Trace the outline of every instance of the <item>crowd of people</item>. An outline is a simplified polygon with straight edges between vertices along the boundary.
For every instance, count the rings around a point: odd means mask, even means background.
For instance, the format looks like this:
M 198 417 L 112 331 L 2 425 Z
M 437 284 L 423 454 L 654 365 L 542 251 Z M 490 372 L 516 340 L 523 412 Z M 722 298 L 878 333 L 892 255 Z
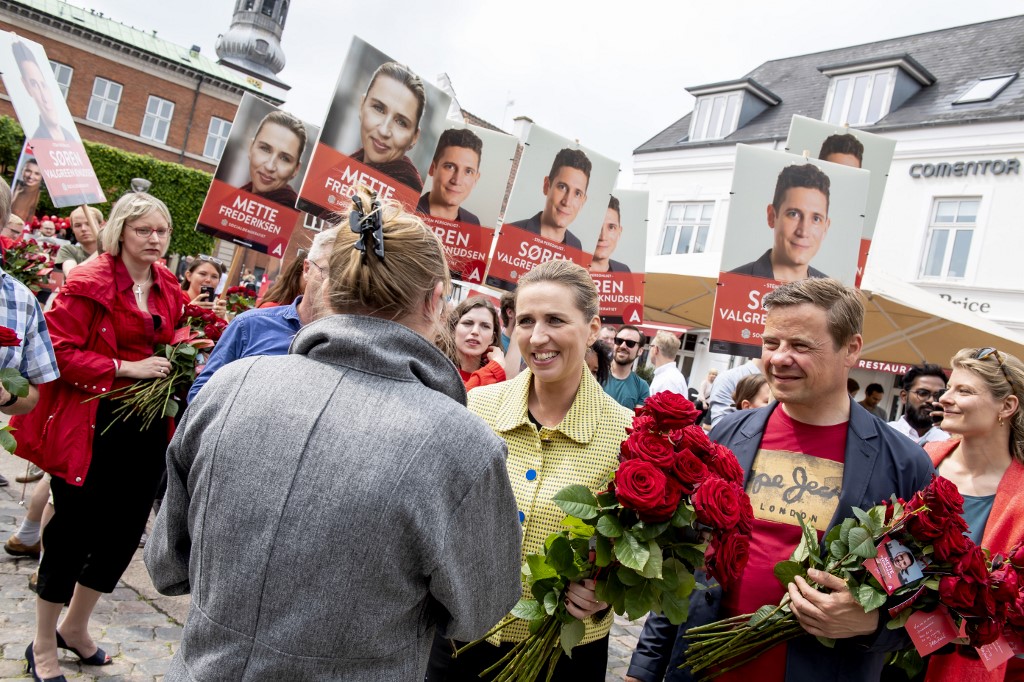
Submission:
M 30 384 L 26 397 L 0 390 L 0 408 L 17 428 L 18 454 L 49 474 L 35 486 L 26 520 L 4 547 L 12 555 L 39 556 L 34 640 L 24 649 L 28 670 L 36 680 L 63 680 L 58 650 L 65 649 L 89 666 L 112 662 L 90 634 L 90 618 L 102 594 L 112 591 L 138 547 L 163 476 L 167 487 L 144 553 L 153 584 L 164 594 L 193 596 L 181 643 L 165 679 L 478 680 L 530 633 L 519 621 L 455 657 L 453 652 L 503 621 L 524 592 L 520 566 L 563 522 L 552 495 L 569 484 L 601 489 L 615 470 L 631 418 L 653 394 L 692 392 L 677 364 L 680 338 L 661 330 L 650 341 L 638 326 L 603 326 L 591 273 L 565 259 L 537 265 L 497 302 L 475 295 L 451 306 L 452 282 L 441 242 L 419 218 L 361 188 L 347 224 L 321 232 L 264 296 L 264 305 L 232 319 L 191 387 L 176 424 L 113 418 L 115 390 L 168 375 L 172 363 L 154 349 L 171 338 L 189 303 L 223 316 L 225 307 L 211 291 L 225 274 L 223 262 L 194 257 L 179 280 L 161 264 L 174 225 L 161 200 L 141 192 L 117 200 L 108 217 L 71 214 L 76 241 L 62 265 L 67 276 L 46 313 L 26 288 L 1 270 L 6 325 L 22 343 L 0 349 L 4 367 L 16 367 Z M 814 516 L 819 531 L 894 494 L 907 500 L 938 472 L 961 490 L 970 536 L 992 552 L 1005 552 L 1024 539 L 1018 490 L 1024 479 L 1024 363 L 995 348 L 966 348 L 949 360 L 951 375 L 931 363 L 914 367 L 902 378 L 900 419 L 888 423 L 848 393 L 847 380 L 861 353 L 864 309 L 859 292 L 825 277 L 782 284 L 767 296 L 762 358 L 706 377 L 694 391 L 712 439 L 735 452 L 747 482 L 792 478 L 798 469 L 824 492 L 780 505 L 782 490 L 760 486 L 767 502 L 754 512 L 750 559 L 735 587 L 697 589 L 682 627 L 650 614 L 629 665 L 628 681 L 685 680 L 683 630 L 790 596 L 793 614 L 807 634 L 722 677 L 726 680 L 878 680 L 888 652 L 906 646 L 906 631 L 887 629 L 888 615 L 860 608 L 843 581 L 818 571 L 783 588 L 772 572 L 801 538 L 797 515 Z M 555 668 L 552 680 L 605 680 L 613 613 L 590 578 L 566 587 L 566 609 L 585 624 L 580 642 Z M 949 647 L 931 657 L 927 679 L 1019 679 L 1018 658 L 991 673 L 963 647 Z M 0 183 L 0 222 L 7 223 L 11 190 Z M 645 349 L 654 374 L 649 384 L 636 366 Z M 816 637 L 838 640 L 827 649 Z

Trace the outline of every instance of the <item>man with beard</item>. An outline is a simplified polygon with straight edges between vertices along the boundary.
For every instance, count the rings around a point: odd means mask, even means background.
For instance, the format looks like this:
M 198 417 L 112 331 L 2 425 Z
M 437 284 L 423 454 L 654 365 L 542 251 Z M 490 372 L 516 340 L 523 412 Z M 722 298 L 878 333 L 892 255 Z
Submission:
M 631 370 L 634 362 L 644 346 L 645 336 L 636 326 L 624 325 L 619 327 L 614 336 L 611 372 L 604 389 L 615 400 L 628 409 L 635 410 L 642 405 L 650 395 L 650 388 L 646 381 Z
M 946 375 L 938 364 L 925 363 L 911 367 L 904 376 L 900 398 L 905 407 L 904 415 L 888 424 L 922 446 L 928 442 L 949 440 L 950 435 L 934 424 L 931 419 L 931 412 L 936 409 L 935 404 L 946 390 Z

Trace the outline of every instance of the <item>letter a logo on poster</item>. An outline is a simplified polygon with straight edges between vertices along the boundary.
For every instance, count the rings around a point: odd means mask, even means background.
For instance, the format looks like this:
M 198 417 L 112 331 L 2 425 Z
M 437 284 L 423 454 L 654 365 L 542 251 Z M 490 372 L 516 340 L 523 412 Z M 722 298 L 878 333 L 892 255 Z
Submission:
M 278 244 L 273 250 L 270 254 L 278 257 L 282 257 L 282 244 L 278 243 Z

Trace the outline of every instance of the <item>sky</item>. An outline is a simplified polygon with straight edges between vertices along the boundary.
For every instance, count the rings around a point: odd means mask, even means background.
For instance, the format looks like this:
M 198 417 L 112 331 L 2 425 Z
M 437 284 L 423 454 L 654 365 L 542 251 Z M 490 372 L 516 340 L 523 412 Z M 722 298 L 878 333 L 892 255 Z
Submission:
M 762 62 L 1024 13 L 1024 0 L 920 1 L 860 0 L 837 10 L 837 4 L 816 0 L 781 0 L 769 3 L 749 0 L 652 2 L 519 0 L 514 3 L 460 0 L 443 3 L 404 0 L 363 3 L 341 0 L 293 0 L 281 42 L 288 62 L 278 78 L 293 87 L 283 108 L 316 125 L 321 125 L 352 36 L 357 35 L 430 81 L 447 72 L 461 107 L 511 133 L 515 116 L 528 116 L 537 124 L 618 161 L 623 169 L 617 186 L 629 186 L 632 150 L 693 109 L 693 99 L 684 88 L 740 78 Z M 179 0 L 171 4 L 135 0 L 71 0 L 77 4 L 184 46 L 199 45 L 205 55 L 214 57 L 216 37 L 229 29 L 234 0 Z

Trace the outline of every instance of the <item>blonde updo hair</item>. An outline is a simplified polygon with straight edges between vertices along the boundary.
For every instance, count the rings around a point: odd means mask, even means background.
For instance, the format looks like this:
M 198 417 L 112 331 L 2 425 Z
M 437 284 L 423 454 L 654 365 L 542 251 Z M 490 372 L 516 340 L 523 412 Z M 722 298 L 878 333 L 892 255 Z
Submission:
M 524 288 L 530 285 L 545 282 L 551 282 L 562 285 L 571 291 L 574 305 L 583 315 L 587 322 L 599 315 L 600 305 L 598 293 L 593 280 L 588 270 L 568 260 L 557 259 L 545 262 L 533 268 L 519 280 L 515 296 Z
M 159 199 L 145 192 L 130 192 L 121 197 L 112 207 L 108 221 L 100 235 L 101 250 L 116 257 L 120 254 L 122 237 L 125 226 L 130 222 L 141 218 L 153 211 L 158 212 L 166 221 L 169 229 L 173 228 L 171 216 L 165 204 Z M 170 242 L 169 238 L 165 250 Z
M 440 240 L 418 217 L 404 211 L 398 203 L 391 200 L 380 200 L 380 207 L 384 248 L 383 261 L 374 253 L 372 244 L 367 244 L 366 254 L 354 248 L 360 236 L 349 228 L 347 215 L 340 227 L 329 260 L 328 288 L 323 297 L 333 312 L 365 315 L 398 321 L 419 313 L 423 303 L 429 299 L 437 283 L 442 282 L 444 295 L 450 295 L 452 287 L 447 261 Z M 372 205 L 372 193 L 362 185 L 355 191 L 368 211 Z
M 955 369 L 962 369 L 970 372 L 982 380 L 995 400 L 1002 401 L 1011 395 L 1017 396 L 1018 406 L 1016 411 L 1009 419 L 1009 448 L 1012 455 L 1017 461 L 1024 463 L 1024 364 L 1015 356 L 998 350 L 994 353 L 980 360 L 975 358 L 980 350 L 975 348 L 966 348 L 959 351 L 951 360 L 951 366 Z

